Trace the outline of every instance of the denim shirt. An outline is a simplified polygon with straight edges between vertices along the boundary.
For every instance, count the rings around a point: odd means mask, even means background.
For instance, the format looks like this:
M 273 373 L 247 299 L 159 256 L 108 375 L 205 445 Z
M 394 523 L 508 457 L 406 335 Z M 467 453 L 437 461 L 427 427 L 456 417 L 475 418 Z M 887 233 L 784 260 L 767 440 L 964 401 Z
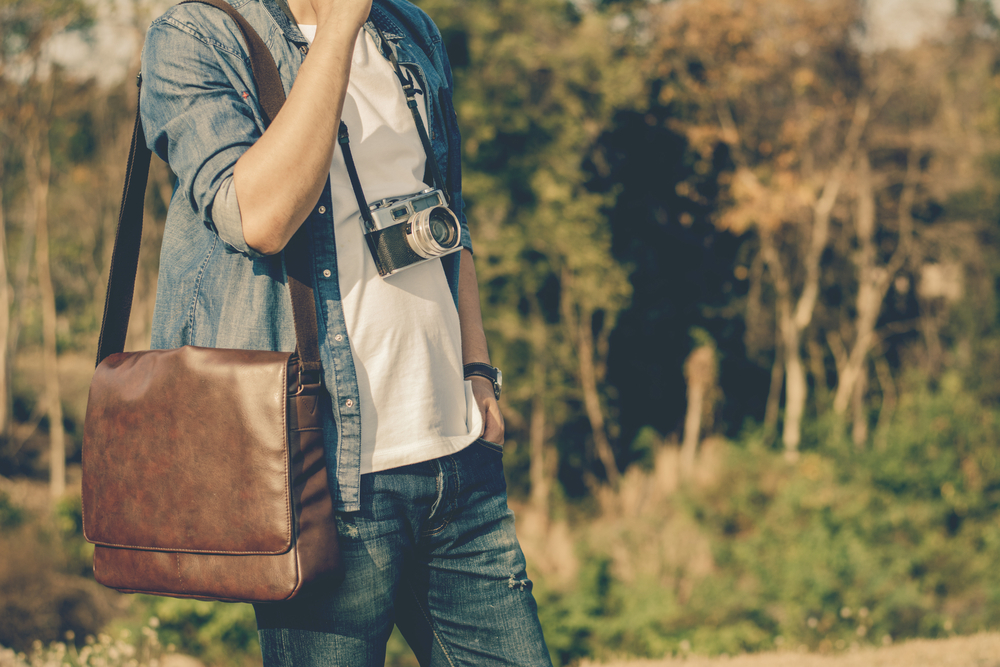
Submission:
M 267 257 L 246 246 L 233 183 L 234 163 L 265 131 L 247 50 L 235 21 L 219 10 L 201 3 L 175 6 L 153 22 L 147 34 L 142 60 L 141 115 L 149 148 L 169 164 L 177 178 L 164 229 L 151 346 L 160 349 L 190 345 L 225 348 L 292 351 L 296 344 L 283 253 Z M 346 328 L 339 285 L 329 180 L 304 225 L 309 235 L 321 355 L 329 398 L 324 409 L 324 441 L 331 489 L 341 511 L 359 510 L 361 425 L 358 384 Z M 451 70 L 439 31 L 425 13 L 405 0 L 375 0 L 366 29 L 382 51 L 386 50 L 371 25 L 377 25 L 402 64 L 420 77 L 433 151 L 462 226 L 462 246 L 472 249 L 461 198 L 460 140 L 453 103 Z M 272 52 L 287 96 L 308 49 L 307 40 L 273 0 L 228 0 L 249 22 Z M 456 306 L 460 252 L 441 259 Z

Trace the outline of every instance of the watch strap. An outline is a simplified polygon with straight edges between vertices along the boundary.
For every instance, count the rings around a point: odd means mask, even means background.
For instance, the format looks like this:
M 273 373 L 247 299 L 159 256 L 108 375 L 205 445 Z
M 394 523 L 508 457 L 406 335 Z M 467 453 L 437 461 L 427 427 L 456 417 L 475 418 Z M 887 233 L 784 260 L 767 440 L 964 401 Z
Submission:
M 500 373 L 498 369 L 490 364 L 479 362 L 471 362 L 463 365 L 465 379 L 474 376 L 479 376 L 490 380 L 493 384 L 495 396 L 499 399 L 501 387 L 499 379 Z

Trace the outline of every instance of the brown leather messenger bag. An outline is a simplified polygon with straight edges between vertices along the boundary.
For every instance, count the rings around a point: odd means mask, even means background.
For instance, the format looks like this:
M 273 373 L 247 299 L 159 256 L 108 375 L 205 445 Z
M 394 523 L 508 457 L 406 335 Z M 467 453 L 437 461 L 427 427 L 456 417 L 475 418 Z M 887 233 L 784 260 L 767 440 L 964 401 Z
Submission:
M 297 342 L 295 353 L 199 348 L 123 352 L 137 267 L 146 183 L 151 155 L 137 111 L 111 267 L 95 375 L 90 386 L 83 447 L 83 504 L 85 537 L 95 545 L 94 572 L 97 581 L 118 591 L 232 601 L 265 602 L 291 599 L 308 586 L 339 581 L 343 577 L 323 447 L 320 407 L 325 398 L 306 230 L 300 229 L 284 250 Z M 186 0 L 210 5 L 228 13 L 238 24 L 246 42 L 266 124 L 276 116 L 286 97 L 271 53 L 244 18 L 223 0 Z

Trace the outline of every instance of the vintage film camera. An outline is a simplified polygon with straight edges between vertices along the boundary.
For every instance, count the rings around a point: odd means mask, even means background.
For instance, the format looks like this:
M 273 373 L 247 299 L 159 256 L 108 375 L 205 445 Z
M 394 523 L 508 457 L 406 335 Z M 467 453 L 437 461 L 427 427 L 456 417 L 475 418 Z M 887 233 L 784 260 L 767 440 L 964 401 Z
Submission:
M 428 260 L 447 255 L 460 249 L 461 231 L 458 219 L 448 207 L 442 191 L 438 189 L 426 189 L 421 192 L 396 198 L 385 199 L 368 205 L 371 215 L 365 223 L 365 237 L 380 275 L 384 277 Z

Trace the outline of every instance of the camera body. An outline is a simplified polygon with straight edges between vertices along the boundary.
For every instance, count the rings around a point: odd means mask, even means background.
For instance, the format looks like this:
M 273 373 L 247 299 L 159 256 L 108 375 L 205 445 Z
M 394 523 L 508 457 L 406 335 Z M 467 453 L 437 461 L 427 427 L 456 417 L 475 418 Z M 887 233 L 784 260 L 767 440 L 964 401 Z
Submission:
M 425 261 L 446 255 L 460 250 L 461 230 L 458 219 L 448 207 L 442 191 L 438 189 L 426 189 L 420 192 L 396 198 L 384 199 L 369 205 L 373 225 L 366 223 L 365 237 L 377 268 L 381 276 L 385 277 Z

